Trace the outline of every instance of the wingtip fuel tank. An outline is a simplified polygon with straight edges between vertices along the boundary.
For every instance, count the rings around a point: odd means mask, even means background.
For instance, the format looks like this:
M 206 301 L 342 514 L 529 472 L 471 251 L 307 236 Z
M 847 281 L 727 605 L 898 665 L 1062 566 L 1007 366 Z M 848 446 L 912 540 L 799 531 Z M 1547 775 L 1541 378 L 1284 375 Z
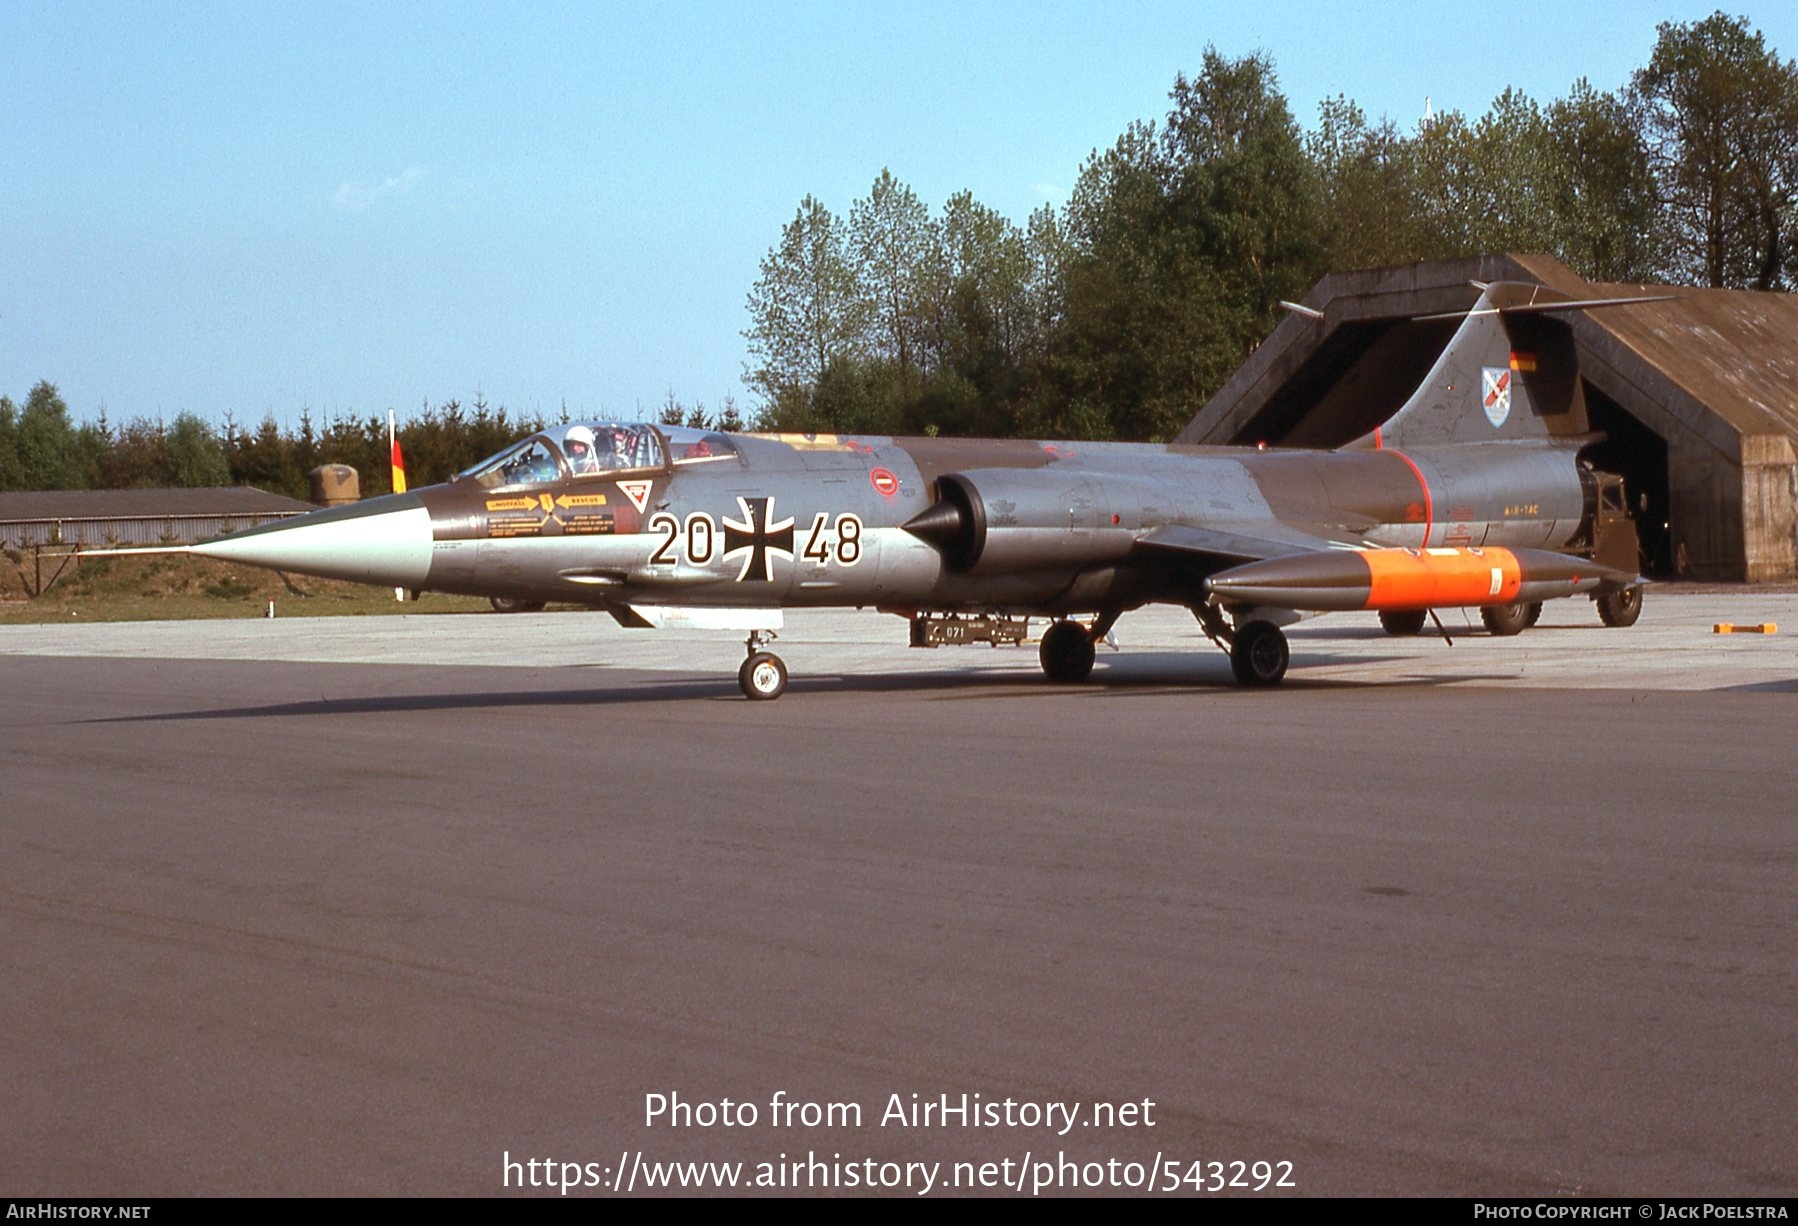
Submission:
M 1315 611 L 1419 611 L 1431 608 L 1495 606 L 1578 595 L 1627 585 L 1635 578 L 1587 559 L 1536 548 L 1446 548 L 1337 550 L 1281 556 L 1244 564 L 1215 574 L 1206 581 L 1207 593 L 1227 603 Z

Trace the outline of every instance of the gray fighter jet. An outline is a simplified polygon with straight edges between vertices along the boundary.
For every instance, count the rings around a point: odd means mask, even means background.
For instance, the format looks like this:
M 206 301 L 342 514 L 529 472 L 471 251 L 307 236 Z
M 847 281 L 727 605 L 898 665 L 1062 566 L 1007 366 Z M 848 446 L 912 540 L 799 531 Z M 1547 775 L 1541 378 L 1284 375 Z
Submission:
M 1392 634 L 1416 634 L 1437 607 L 1477 607 L 1493 633 L 1515 633 L 1532 622 L 1544 599 L 1588 595 L 1607 626 L 1632 624 L 1642 601 L 1634 531 L 1623 515 L 1604 515 L 1621 484 L 1579 460 L 1590 434 L 1569 329 L 1555 314 L 1651 299 L 1573 301 L 1537 285 L 1489 284 L 1414 396 L 1370 437 L 1336 451 L 1003 440 L 740 434 L 628 422 L 577 422 L 536 433 L 445 483 L 319 512 L 186 548 L 195 555 L 412 590 L 482 595 L 517 608 L 567 600 L 604 608 L 625 626 L 693 625 L 748 632 L 740 685 L 749 698 L 775 699 L 787 686 L 787 666 L 766 648 L 786 607 L 860 606 L 909 617 L 914 644 L 1020 640 L 1028 617 L 1051 619 L 1039 648 L 1044 674 L 1058 683 L 1085 680 L 1100 642 L 1122 614 L 1152 602 L 1186 606 L 1247 686 L 1279 683 L 1290 657 L 1283 626 L 1321 611 L 1374 610 Z

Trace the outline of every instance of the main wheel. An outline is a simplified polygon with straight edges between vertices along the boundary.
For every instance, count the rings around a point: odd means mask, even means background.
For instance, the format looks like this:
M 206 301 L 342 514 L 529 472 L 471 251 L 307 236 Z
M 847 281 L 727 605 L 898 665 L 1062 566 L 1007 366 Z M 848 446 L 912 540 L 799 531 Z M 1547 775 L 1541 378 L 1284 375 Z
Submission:
M 1078 683 L 1087 679 L 1094 665 L 1096 651 L 1085 628 L 1072 621 L 1059 621 L 1051 625 L 1042 638 L 1039 650 L 1039 659 L 1045 675 L 1050 681 L 1061 683 Z
M 1480 611 L 1482 621 L 1489 632 L 1496 636 L 1510 636 L 1518 634 L 1530 624 L 1530 608 L 1528 603 L 1517 602 L 1507 605 L 1483 607 Z
M 788 682 L 788 673 L 783 661 L 778 656 L 768 652 L 756 652 L 749 656 L 739 670 L 739 685 L 746 697 L 753 700 L 770 700 L 778 698 L 784 692 Z
M 532 613 L 542 611 L 546 606 L 545 602 L 528 600 L 520 598 L 496 597 L 490 597 L 490 603 L 495 611 L 501 613 L 517 613 L 521 612 Z
M 1530 602 L 1527 606 L 1528 611 L 1526 621 L 1526 628 L 1532 628 L 1538 624 L 1543 611 L 1543 601 Z
M 1639 618 L 1642 605 L 1642 589 L 1638 586 L 1611 592 L 1599 597 L 1595 600 L 1601 620 L 1605 626 L 1617 628 L 1633 625 Z
M 1387 634 L 1393 636 L 1415 636 L 1421 632 L 1427 620 L 1427 610 L 1415 610 L 1413 611 L 1383 611 L 1379 613 L 1380 623 Z
M 1264 621 L 1254 621 L 1237 629 L 1231 649 L 1232 669 L 1238 681 L 1246 686 L 1271 686 L 1279 683 L 1285 675 L 1289 660 L 1289 650 L 1286 637 L 1279 627 Z

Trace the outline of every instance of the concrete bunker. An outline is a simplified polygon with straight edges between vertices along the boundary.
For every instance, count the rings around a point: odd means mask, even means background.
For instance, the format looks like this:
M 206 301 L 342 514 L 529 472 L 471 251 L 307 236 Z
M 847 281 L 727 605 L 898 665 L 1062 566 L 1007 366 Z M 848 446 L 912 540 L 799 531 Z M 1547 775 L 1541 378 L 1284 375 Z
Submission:
M 1579 377 L 1592 427 L 1607 436 L 1586 453 L 1596 468 L 1622 475 L 1641 535 L 1643 571 L 1655 577 L 1762 582 L 1798 579 L 1798 297 L 1783 294 L 1589 283 L 1547 256 L 1492 255 L 1326 276 L 1309 290 L 1303 304 L 1325 313 L 1322 321 L 1295 316 L 1283 321 L 1177 437 L 1176 442 L 1335 447 L 1359 437 L 1395 411 L 1419 384 L 1456 327 L 1453 321 L 1420 321 L 1418 316 L 1466 309 L 1478 297 L 1472 281 L 1528 280 L 1583 299 L 1672 291 L 1676 300 L 1565 316 L 1578 352 Z

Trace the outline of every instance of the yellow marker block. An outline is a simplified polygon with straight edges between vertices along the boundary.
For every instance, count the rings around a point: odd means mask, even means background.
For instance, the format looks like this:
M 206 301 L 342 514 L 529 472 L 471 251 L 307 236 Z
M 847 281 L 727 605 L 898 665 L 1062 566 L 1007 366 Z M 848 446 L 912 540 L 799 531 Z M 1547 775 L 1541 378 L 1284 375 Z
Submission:
M 1713 626 L 1714 633 L 1721 634 L 1739 634 L 1746 633 L 1771 635 L 1777 633 L 1777 623 L 1764 623 L 1749 625 L 1737 625 L 1730 623 L 1718 623 Z

